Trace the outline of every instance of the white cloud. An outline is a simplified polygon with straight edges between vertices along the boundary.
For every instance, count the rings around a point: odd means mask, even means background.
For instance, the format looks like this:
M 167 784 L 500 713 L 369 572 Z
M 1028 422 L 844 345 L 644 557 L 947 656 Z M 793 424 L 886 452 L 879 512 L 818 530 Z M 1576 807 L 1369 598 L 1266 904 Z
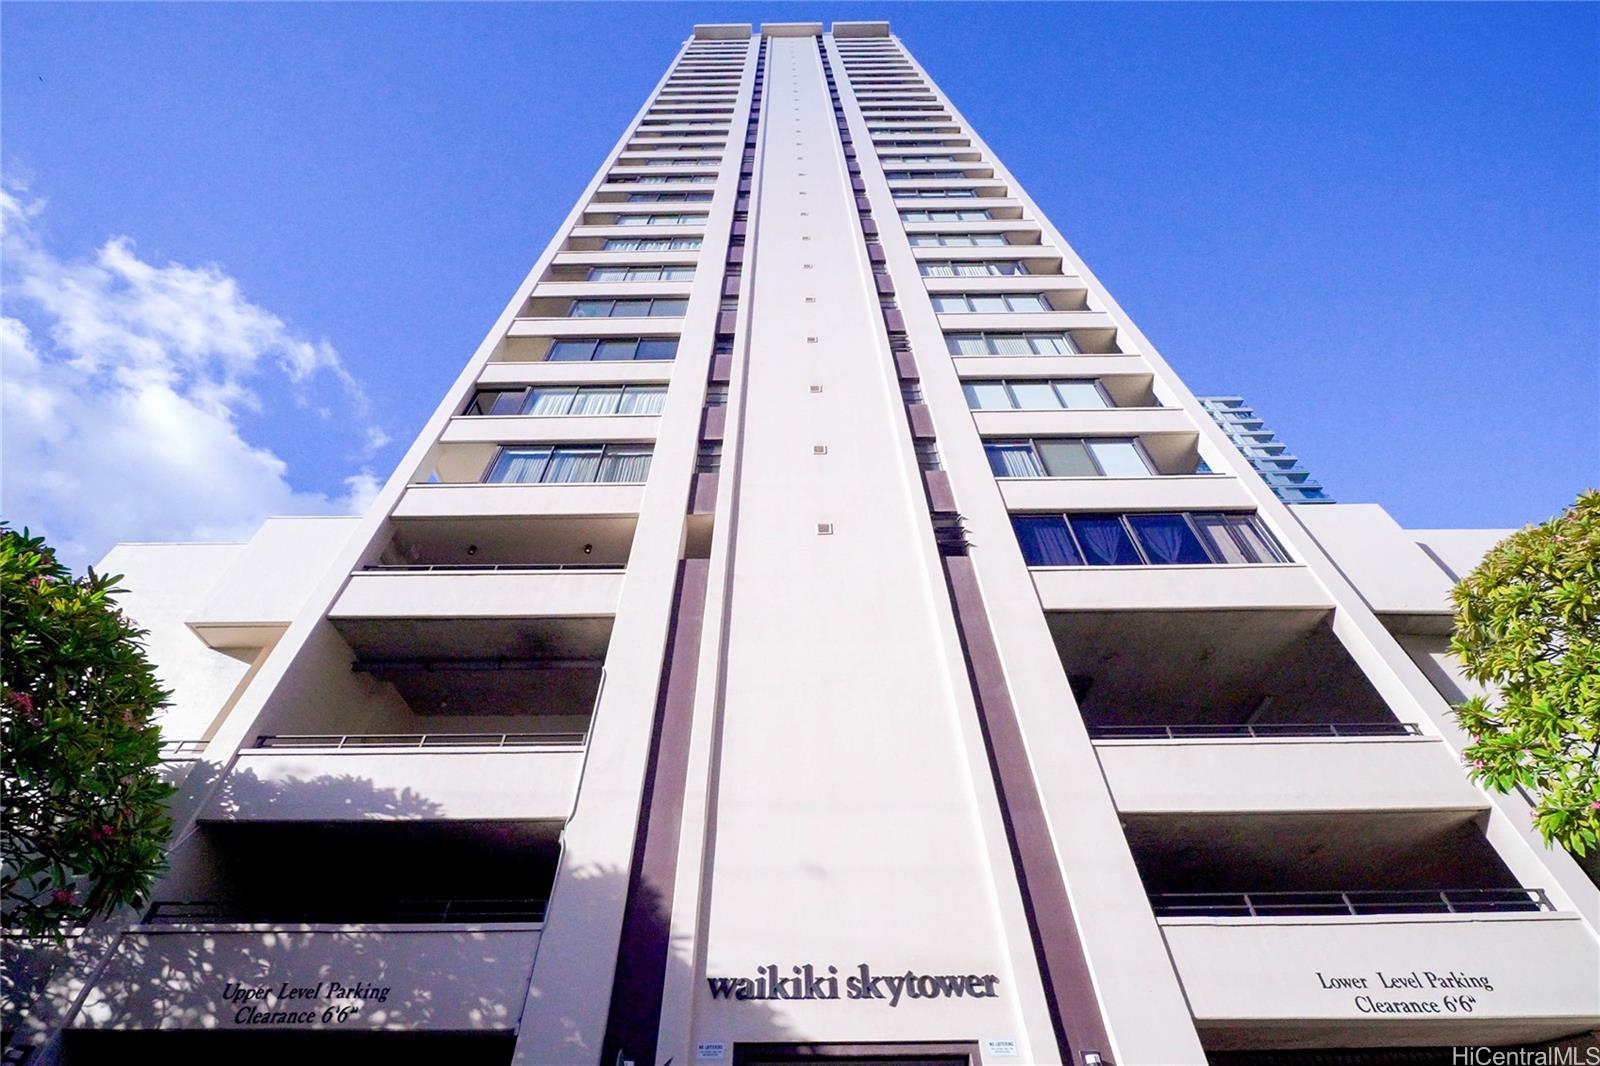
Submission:
M 342 494 L 297 490 L 283 461 L 268 446 L 245 439 L 240 416 L 271 414 L 260 390 L 271 385 L 330 422 L 334 400 L 342 416 L 333 427 L 352 436 L 352 448 L 369 457 L 390 440 L 380 427 L 368 423 L 366 398 L 329 342 L 301 337 L 281 318 L 248 300 L 220 266 L 145 263 L 127 237 L 111 237 L 92 258 L 65 261 L 48 251 L 36 228 L 43 206 L 0 190 L 7 309 L 0 319 L 0 374 L 3 378 L 4 514 L 8 521 L 48 534 L 65 560 L 80 568 L 120 540 L 236 539 L 248 536 L 267 514 L 353 512 L 371 503 L 379 481 L 365 468 L 345 478 Z

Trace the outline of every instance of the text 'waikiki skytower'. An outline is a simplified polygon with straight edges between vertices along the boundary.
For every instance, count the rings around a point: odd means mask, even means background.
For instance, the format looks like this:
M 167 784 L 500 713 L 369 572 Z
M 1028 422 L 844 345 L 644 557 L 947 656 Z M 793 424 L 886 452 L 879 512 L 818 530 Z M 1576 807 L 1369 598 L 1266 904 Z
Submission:
M 1113 1063 L 1384 1063 L 1426 1048 L 1553 1041 L 1600 1025 L 1594 887 L 1536 841 L 1520 798 L 1490 797 L 1469 783 L 1433 672 L 1443 668 L 1442 634 L 1374 611 L 1236 448 L 884 23 L 697 26 L 348 542 L 313 565 L 325 575 L 284 632 L 261 644 L 244 617 L 214 639 L 262 651 L 183 782 L 172 868 L 148 911 L 82 940 L 34 1013 L 39 1060 L 450 1062 L 454 1064 Z

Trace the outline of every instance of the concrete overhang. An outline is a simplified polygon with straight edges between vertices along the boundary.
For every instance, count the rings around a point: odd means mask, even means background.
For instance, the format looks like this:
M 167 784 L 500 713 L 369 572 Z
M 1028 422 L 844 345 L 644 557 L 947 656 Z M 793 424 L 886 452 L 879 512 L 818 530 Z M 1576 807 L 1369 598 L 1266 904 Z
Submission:
M 753 28 L 751 23 L 734 23 L 732 24 L 696 24 L 693 29 L 693 37 L 697 40 L 740 40 L 749 38 L 752 34 Z
M 837 39 L 858 38 L 887 37 L 891 34 L 888 21 L 834 21 L 831 26 L 831 35 Z

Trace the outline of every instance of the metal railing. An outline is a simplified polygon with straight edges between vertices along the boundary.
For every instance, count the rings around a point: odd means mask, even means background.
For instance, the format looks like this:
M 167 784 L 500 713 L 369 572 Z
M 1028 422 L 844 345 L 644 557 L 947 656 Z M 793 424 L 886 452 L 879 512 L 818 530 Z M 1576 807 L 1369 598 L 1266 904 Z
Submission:
M 1123 725 L 1089 725 L 1088 730 L 1092 739 L 1174 739 L 1215 738 L 1341 737 L 1422 736 L 1422 729 L 1415 723 L 1393 721 L 1387 722 L 1235 724 Z
M 370 563 L 363 566 L 361 570 L 369 572 L 428 572 L 519 571 L 591 571 L 624 572 L 625 566 L 607 563 L 459 563 L 437 564 L 402 564 Z
M 1157 917 L 1356 916 L 1386 914 L 1471 914 L 1501 912 L 1533 912 L 1555 909 L 1542 889 L 1486 889 L 1301 891 L 1190 893 L 1151 893 L 1150 902 Z
M 254 748 L 308 748 L 331 749 L 381 748 L 441 748 L 474 746 L 509 748 L 528 748 L 583 745 L 586 739 L 586 732 L 552 732 L 544 733 L 331 734 L 284 734 L 264 735 L 257 738 Z
M 410 899 L 362 902 L 358 905 L 319 904 L 287 908 L 274 904 L 255 905 L 247 902 L 158 901 L 152 904 L 142 920 L 146 924 L 430 924 L 484 922 L 542 922 L 546 916 L 547 898 L 536 897 L 501 899 Z
M 204 740 L 169 740 L 161 742 L 160 761 L 185 761 L 194 759 L 203 753 L 209 742 Z

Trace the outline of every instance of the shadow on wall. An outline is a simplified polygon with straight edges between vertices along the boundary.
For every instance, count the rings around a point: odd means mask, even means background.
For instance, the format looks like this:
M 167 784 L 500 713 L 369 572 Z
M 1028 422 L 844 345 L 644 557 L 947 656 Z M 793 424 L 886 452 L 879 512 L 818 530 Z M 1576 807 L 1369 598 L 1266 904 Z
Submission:
M 144 911 L 130 909 L 78 931 L 61 946 L 48 939 L 6 937 L 3 942 L 3 1026 L 5 1046 L 45 1039 L 74 1006 L 90 976 L 97 987 L 123 988 L 104 998 L 115 1000 L 126 994 L 141 1009 L 158 1010 L 157 993 L 140 971 L 141 958 L 149 955 L 149 945 L 125 931 L 143 919 Z M 366 870 L 370 891 L 350 890 L 362 880 L 362 871 L 353 868 L 346 877 L 330 877 L 311 861 L 283 862 L 290 840 L 257 838 L 240 823 L 216 833 L 204 826 L 181 836 L 168 852 L 172 868 L 153 888 L 152 899 L 224 903 L 245 899 L 255 906 L 268 892 L 284 899 L 343 901 L 355 911 L 364 895 L 381 899 L 393 895 L 395 883 L 379 884 L 392 870 Z M 378 788 L 371 782 L 351 775 L 267 783 L 247 773 L 228 775 L 217 795 L 218 810 L 297 808 L 311 798 L 330 809 L 345 809 L 380 831 L 439 815 L 438 805 L 411 790 Z M 209 949 L 220 956 L 206 960 L 184 947 L 166 980 L 180 986 L 187 975 L 220 971 L 217 963 L 248 962 L 250 947 L 238 938 L 221 937 Z M 191 785 L 221 778 L 221 766 L 200 762 Z M 291 947 L 269 935 L 261 939 L 264 957 Z M 170 931 L 158 934 L 160 946 L 180 945 Z M 288 827 L 268 826 L 266 836 Z
M 271 818 L 280 810 L 298 811 L 313 810 L 344 818 L 368 820 L 412 820 L 441 818 L 444 814 L 443 806 L 411 788 L 382 788 L 369 779 L 349 774 L 326 774 L 308 778 L 288 777 L 281 780 L 262 780 L 253 770 L 244 769 L 228 774 L 207 806 L 207 815 L 214 818 L 217 814 L 236 815 L 248 811 L 255 818 Z
M 599 1049 L 586 1049 L 591 1061 L 607 1064 L 630 1061 L 642 1066 L 691 1066 L 677 1057 L 673 1047 L 660 1047 L 657 1041 L 663 987 L 690 988 L 694 1006 L 710 1001 L 706 975 L 696 969 L 686 938 L 670 936 L 670 910 L 661 892 L 643 877 L 634 887 L 626 912 L 604 1046 Z M 788 1043 L 798 1039 L 784 1014 L 764 999 L 740 1000 L 746 1036 L 774 1043 Z M 585 867 L 574 872 L 575 882 L 584 886 L 586 898 L 596 898 L 596 893 L 628 893 L 630 885 L 628 871 L 613 868 Z M 562 897 L 552 900 L 552 921 L 565 921 Z M 526 1057 L 518 1066 L 532 1066 L 538 1060 Z M 732 1063 L 732 1047 L 726 1051 L 727 1061 Z
M 478 916 L 507 900 L 531 900 L 553 883 L 559 856 L 558 826 L 437 820 L 437 807 L 412 790 L 379 789 L 359 777 L 337 776 L 270 782 L 238 773 L 216 800 L 221 809 L 262 811 L 302 802 L 306 789 L 353 812 L 352 822 L 338 826 L 209 824 L 188 835 L 173 852 L 173 870 L 156 889 L 155 900 L 221 904 L 219 912 L 189 911 L 192 920 L 142 923 L 136 914 L 81 937 L 70 966 L 61 966 L 62 950 L 39 951 L 40 970 L 61 969 L 54 982 L 27 976 L 7 959 L 7 1028 L 11 1030 L 29 996 L 43 995 L 29 1023 L 74 1012 L 67 1034 L 35 1045 L 26 1066 L 79 1066 L 145 1055 L 166 1063 L 240 1064 L 346 1062 L 511 1063 L 543 925 L 533 921 Z M 640 1063 L 679 1064 L 654 1048 L 664 982 L 692 988 L 696 1003 L 710 995 L 681 942 L 672 942 L 669 911 L 653 885 L 634 885 L 605 1052 Z M 630 874 L 620 867 L 581 868 L 551 905 L 548 921 L 584 924 L 584 911 L 600 900 L 627 897 Z M 769 1001 L 748 1000 L 748 1031 L 776 1043 L 793 1039 L 786 1021 Z M 396 905 L 421 898 L 461 901 L 466 909 L 395 921 Z M 601 1048 L 534 1038 L 525 1047 L 559 1047 L 564 1061 L 599 1063 Z

